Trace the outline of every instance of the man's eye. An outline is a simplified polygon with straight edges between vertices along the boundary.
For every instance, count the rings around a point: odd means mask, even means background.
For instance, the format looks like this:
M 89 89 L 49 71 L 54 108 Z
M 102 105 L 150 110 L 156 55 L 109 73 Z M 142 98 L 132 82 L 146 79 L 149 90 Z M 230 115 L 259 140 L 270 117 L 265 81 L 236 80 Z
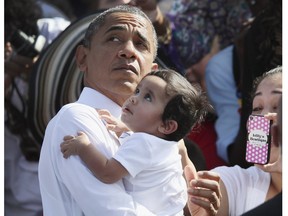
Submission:
M 115 36 L 111 36 L 109 39 L 109 41 L 116 41 L 117 42 L 121 40 L 119 38 Z
M 142 41 L 139 41 L 134 44 L 138 45 L 136 46 L 139 47 L 142 49 L 148 50 L 148 46 L 147 43 L 146 43 Z
M 151 95 L 149 94 L 147 94 L 144 96 L 145 100 L 146 100 L 150 102 L 152 101 Z

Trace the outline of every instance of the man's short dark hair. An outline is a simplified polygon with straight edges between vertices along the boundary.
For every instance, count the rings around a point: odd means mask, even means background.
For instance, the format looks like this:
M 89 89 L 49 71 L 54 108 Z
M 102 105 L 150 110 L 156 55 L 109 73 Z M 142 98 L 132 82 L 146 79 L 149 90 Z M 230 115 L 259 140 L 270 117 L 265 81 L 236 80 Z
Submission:
M 97 16 L 90 24 L 86 32 L 85 36 L 83 40 L 83 45 L 86 47 L 90 48 L 91 43 L 93 35 L 94 35 L 105 22 L 105 18 L 111 14 L 120 12 L 124 13 L 128 13 L 138 15 L 143 17 L 147 20 L 150 25 L 152 29 L 153 35 L 154 60 L 155 59 L 157 55 L 158 43 L 157 39 L 157 35 L 153 25 L 150 19 L 149 18 L 143 11 L 136 7 L 127 5 L 120 5 L 106 10 Z

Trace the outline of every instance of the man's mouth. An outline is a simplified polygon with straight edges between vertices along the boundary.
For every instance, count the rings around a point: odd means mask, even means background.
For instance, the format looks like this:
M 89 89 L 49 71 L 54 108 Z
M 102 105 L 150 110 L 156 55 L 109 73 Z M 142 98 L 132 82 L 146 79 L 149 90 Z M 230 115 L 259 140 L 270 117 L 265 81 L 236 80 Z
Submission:
M 128 70 L 132 72 L 137 75 L 138 75 L 138 73 L 135 67 L 131 65 L 121 65 L 117 67 L 116 70 Z

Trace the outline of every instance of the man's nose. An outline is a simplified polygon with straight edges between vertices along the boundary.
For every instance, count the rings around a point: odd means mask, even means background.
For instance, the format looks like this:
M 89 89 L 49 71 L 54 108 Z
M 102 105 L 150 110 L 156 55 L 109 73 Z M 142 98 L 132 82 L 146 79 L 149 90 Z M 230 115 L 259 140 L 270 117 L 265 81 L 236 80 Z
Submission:
M 130 41 L 125 42 L 123 45 L 122 49 L 120 50 L 119 51 L 118 56 L 122 58 L 128 58 L 128 59 L 132 58 L 136 58 L 136 50 L 134 45 L 132 41 L 128 40 Z

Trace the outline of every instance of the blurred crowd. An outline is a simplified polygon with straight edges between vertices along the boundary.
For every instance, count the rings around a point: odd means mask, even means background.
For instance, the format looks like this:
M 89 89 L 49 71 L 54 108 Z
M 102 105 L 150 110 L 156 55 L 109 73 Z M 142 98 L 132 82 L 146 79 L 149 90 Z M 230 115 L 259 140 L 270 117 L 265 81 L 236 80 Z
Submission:
M 188 154 L 197 170 L 210 170 L 223 165 L 230 166 L 238 165 L 243 168 L 247 168 L 253 165 L 245 160 L 245 154 L 247 134 L 246 122 L 253 109 L 253 84 L 255 79 L 272 69 L 282 65 L 282 0 L 276 0 L 128 0 L 100 0 L 96 1 L 88 0 L 27 0 L 23 1 L 13 0 L 4 0 L 5 10 L 5 59 L 4 63 L 5 79 L 5 150 L 4 154 L 5 164 L 5 216 L 43 216 L 38 176 L 38 163 L 41 144 L 34 138 L 29 126 L 27 115 L 29 111 L 29 100 L 35 100 L 29 97 L 29 85 L 34 85 L 30 76 L 37 67 L 38 60 L 45 52 L 49 51 L 49 47 L 66 28 L 86 16 L 120 4 L 130 4 L 141 8 L 151 20 L 156 30 L 159 42 L 158 57 L 166 67 L 173 69 L 186 77 L 189 82 L 199 85 L 203 92 L 208 98 L 214 109 L 208 114 L 203 122 L 196 125 L 184 139 Z M 261 114 L 268 114 L 263 111 Z M 268 110 L 272 112 L 277 110 Z

